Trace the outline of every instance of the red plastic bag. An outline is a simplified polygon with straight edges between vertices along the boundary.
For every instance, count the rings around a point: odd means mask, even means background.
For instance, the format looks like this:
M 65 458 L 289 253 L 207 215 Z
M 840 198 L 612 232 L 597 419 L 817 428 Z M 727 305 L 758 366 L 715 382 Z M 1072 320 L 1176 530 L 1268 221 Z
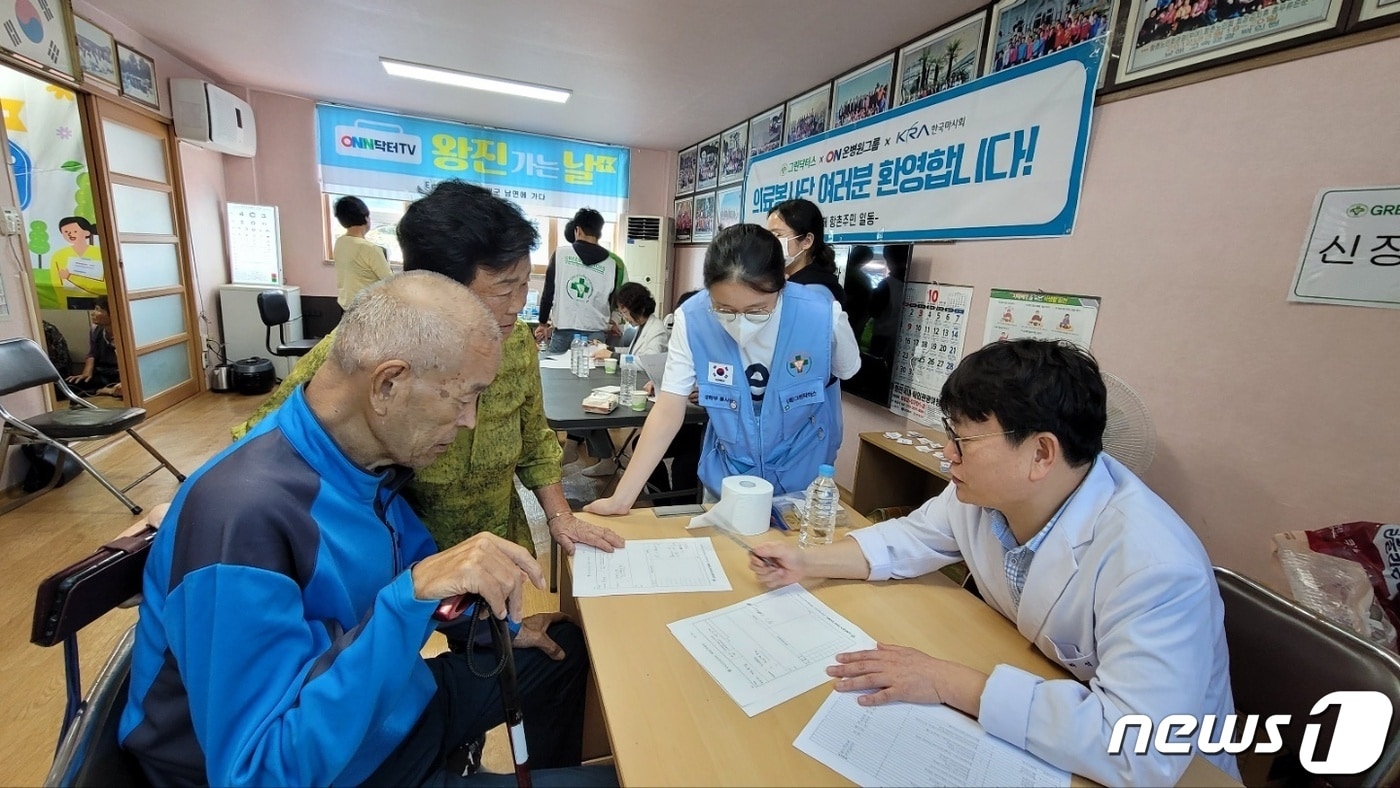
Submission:
M 1333 611 L 1320 609 L 1342 606 L 1341 595 L 1351 597 L 1346 606 L 1357 612 L 1352 618 L 1369 618 L 1372 631 L 1379 625 L 1393 633 L 1400 629 L 1400 525 L 1371 522 L 1351 522 L 1320 529 L 1277 534 L 1274 538 L 1286 576 L 1297 600 L 1336 621 Z M 1360 567 L 1370 584 L 1374 605 L 1389 623 L 1389 628 L 1375 620 L 1377 611 L 1367 611 L 1373 603 L 1365 597 L 1358 575 L 1353 583 L 1340 575 L 1355 573 L 1354 568 L 1314 557 L 1329 556 Z M 1319 596 L 1330 596 L 1333 603 L 1324 605 L 1313 604 Z M 1358 622 L 1352 620 L 1350 627 L 1358 630 Z

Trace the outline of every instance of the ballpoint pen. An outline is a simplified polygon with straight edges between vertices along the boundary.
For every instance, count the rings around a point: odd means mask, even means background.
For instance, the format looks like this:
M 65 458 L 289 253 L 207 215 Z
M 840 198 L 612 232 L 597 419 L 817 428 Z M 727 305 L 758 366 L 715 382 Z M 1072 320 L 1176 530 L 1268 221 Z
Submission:
M 716 525 L 715 529 L 723 533 L 728 538 L 740 546 L 751 556 L 758 559 L 768 567 L 777 568 L 780 566 L 777 562 L 767 557 L 757 554 L 749 544 L 736 533 L 723 526 Z

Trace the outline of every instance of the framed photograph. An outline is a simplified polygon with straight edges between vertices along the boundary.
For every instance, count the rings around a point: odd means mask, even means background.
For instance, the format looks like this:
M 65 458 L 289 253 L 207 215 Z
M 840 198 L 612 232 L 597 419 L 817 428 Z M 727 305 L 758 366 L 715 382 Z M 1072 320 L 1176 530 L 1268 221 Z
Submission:
M 694 202 L 691 241 L 697 243 L 707 243 L 712 240 L 716 231 L 715 225 L 716 219 L 716 196 L 714 192 L 698 194 L 694 197 Z
M 698 145 L 697 172 L 695 191 L 698 192 L 713 189 L 717 186 L 720 166 L 720 135 L 716 136 Z
M 755 117 L 749 121 L 749 158 L 774 150 L 783 144 L 784 115 L 785 105 L 780 104 L 772 109 Z
M 685 243 L 691 240 L 693 225 L 693 196 L 674 200 L 674 211 L 676 242 Z
M 748 123 L 742 123 L 724 132 L 721 136 L 721 162 L 719 180 L 720 185 L 741 182 L 744 178 L 748 152 Z
M 831 86 L 829 82 L 808 93 L 788 101 L 786 106 L 785 127 L 786 135 L 784 144 L 792 144 L 822 133 L 827 130 L 830 110 Z
M 832 116 L 830 127 L 836 128 L 874 116 L 891 108 L 893 91 L 892 87 L 895 58 L 890 54 L 835 80 Z
M 903 105 L 970 81 L 982 75 L 983 53 L 987 23 L 986 9 L 954 23 L 904 47 L 899 50 L 896 90 L 896 105 Z
M 1265 0 L 1218 0 L 1213 4 L 1180 0 L 1172 4 L 1165 0 L 1124 0 L 1127 4 L 1123 40 L 1115 78 L 1115 87 L 1217 64 L 1282 47 L 1286 42 L 1299 43 L 1304 39 L 1320 38 L 1341 29 L 1344 0 L 1290 0 L 1281 4 Z
M 42 67 L 76 79 L 77 75 L 70 40 L 70 17 L 67 12 L 68 4 L 57 0 L 18 0 L 11 4 L 6 4 L 7 10 L 3 15 L 4 34 L 0 36 L 0 48 Z
M 719 191 L 716 196 L 716 203 L 715 212 L 716 216 L 715 227 L 716 232 L 743 222 L 743 189 L 739 185 Z
M 697 146 L 692 146 L 678 153 L 678 164 L 676 190 L 677 195 L 692 193 L 695 189 L 696 175 L 696 166 Z
M 993 74 L 1101 36 L 1112 38 L 1111 30 L 1118 15 L 1117 8 L 1121 0 L 1001 0 L 992 7 L 983 70 L 983 74 Z M 1098 86 L 1104 86 L 1110 67 L 1106 50 Z M 1207 5 L 1208 0 L 1160 0 L 1183 4 Z
M 74 20 L 74 30 L 78 53 L 78 60 L 83 76 L 105 83 L 113 87 L 120 87 L 114 39 L 108 32 L 86 19 L 75 15 Z
M 1360 0 L 1355 5 L 1353 13 L 1353 20 L 1347 25 L 1348 29 L 1352 29 L 1377 26 L 1390 23 L 1393 17 L 1400 15 L 1400 0 Z
M 159 110 L 159 96 L 153 60 L 144 54 L 118 41 L 117 46 L 121 94 Z

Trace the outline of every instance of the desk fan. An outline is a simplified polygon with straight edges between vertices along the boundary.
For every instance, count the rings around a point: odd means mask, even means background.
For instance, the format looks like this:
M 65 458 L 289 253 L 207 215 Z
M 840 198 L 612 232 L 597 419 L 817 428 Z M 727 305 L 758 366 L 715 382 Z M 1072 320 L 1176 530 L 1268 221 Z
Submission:
M 1139 476 L 1145 473 L 1154 459 L 1156 439 L 1155 427 L 1140 397 L 1121 379 L 1107 372 L 1101 372 L 1107 391 L 1107 423 L 1103 438 L 1104 450 Z

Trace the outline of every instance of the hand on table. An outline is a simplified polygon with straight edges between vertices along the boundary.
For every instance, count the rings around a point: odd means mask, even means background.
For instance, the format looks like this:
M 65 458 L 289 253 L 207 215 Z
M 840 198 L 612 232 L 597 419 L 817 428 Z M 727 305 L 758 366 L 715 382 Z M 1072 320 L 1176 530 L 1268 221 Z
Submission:
M 615 496 L 594 500 L 584 507 L 584 511 L 605 516 L 619 516 L 628 514 L 631 508 L 630 503 L 625 503 Z
M 827 674 L 837 678 L 835 689 L 842 692 L 876 690 L 858 698 L 858 704 L 865 706 L 874 706 L 896 701 L 929 704 L 946 703 L 975 716 L 987 675 L 962 664 L 935 658 L 914 648 L 881 644 L 874 650 L 836 654 L 838 664 L 827 668 Z
M 84 383 L 90 381 L 92 377 L 91 375 L 81 374 L 76 375 L 72 375 L 65 378 L 66 382 L 71 383 Z
M 595 348 L 591 353 L 592 358 L 600 360 L 609 358 L 612 354 L 612 349 L 604 345 Z
M 527 579 L 538 588 L 545 588 L 543 571 L 531 555 L 522 547 L 489 533 L 479 533 L 443 551 L 420 560 L 411 570 L 415 597 L 420 600 L 443 600 L 466 594 L 475 594 L 482 597 L 496 616 L 520 621 L 523 613 L 523 585 Z
M 624 539 L 611 529 L 584 521 L 569 513 L 564 513 L 555 518 L 550 524 L 549 529 L 552 537 L 566 554 L 573 555 L 576 544 L 590 545 L 606 552 L 610 552 L 625 545 Z
M 773 589 L 799 582 L 807 576 L 803 551 L 794 545 L 782 542 L 771 542 L 753 546 L 749 564 L 759 582 L 769 589 Z M 767 558 L 772 564 L 765 563 L 762 558 Z
M 546 634 L 548 627 L 558 622 L 571 620 L 566 614 L 558 611 L 527 616 L 521 623 L 521 628 L 512 641 L 513 648 L 538 648 L 552 660 L 559 661 L 565 658 L 565 651 Z

